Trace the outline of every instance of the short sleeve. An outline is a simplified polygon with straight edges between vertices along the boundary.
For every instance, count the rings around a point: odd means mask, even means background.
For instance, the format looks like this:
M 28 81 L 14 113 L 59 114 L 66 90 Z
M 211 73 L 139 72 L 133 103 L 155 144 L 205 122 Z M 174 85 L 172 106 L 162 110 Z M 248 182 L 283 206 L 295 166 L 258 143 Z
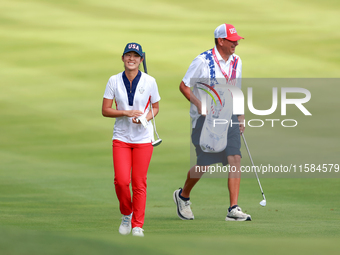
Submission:
M 184 82 L 184 83 L 187 87 L 191 87 L 190 80 L 192 78 L 208 78 L 209 76 L 209 72 L 207 72 L 207 66 L 204 59 L 203 59 L 199 56 L 195 58 L 190 65 L 182 81 Z
M 151 103 L 153 104 L 159 101 L 160 101 L 161 98 L 160 97 L 157 84 L 155 79 L 153 77 L 151 85 Z
M 111 76 L 109 80 L 108 80 L 104 94 L 104 96 L 103 97 L 107 99 L 114 99 L 115 97 L 115 92 L 114 94 L 116 84 L 115 83 L 115 79 L 112 77 Z

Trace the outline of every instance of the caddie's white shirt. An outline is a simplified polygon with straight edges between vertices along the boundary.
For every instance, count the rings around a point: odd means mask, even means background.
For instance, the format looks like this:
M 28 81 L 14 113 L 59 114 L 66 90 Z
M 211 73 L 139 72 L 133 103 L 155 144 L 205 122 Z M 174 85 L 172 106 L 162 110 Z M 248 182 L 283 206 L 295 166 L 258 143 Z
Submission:
M 145 73 L 141 72 L 141 76 L 136 88 L 132 107 L 129 103 L 127 91 L 123 81 L 123 72 L 119 73 L 119 74 L 111 76 L 109 79 L 105 89 L 104 98 L 109 99 L 115 99 L 116 107 L 117 110 L 139 110 L 143 112 L 151 110 L 149 106 L 146 110 L 150 96 L 151 96 L 151 104 L 158 102 L 160 99 L 157 84 L 154 78 Z M 112 140 L 116 139 L 128 143 L 150 143 L 153 139 L 153 128 L 150 120 L 146 129 L 140 124 L 136 124 L 132 122 L 132 117 L 122 116 L 124 117 L 117 117 L 114 125 L 113 136 Z
M 196 85 L 190 82 L 190 79 L 194 78 L 194 79 L 198 78 L 203 81 L 209 84 L 210 71 L 209 66 L 209 62 L 204 56 L 200 54 L 193 60 L 188 69 L 183 79 L 184 84 L 188 87 L 192 87 Z M 229 58 L 227 62 L 221 57 L 215 45 L 214 49 L 215 49 L 216 56 L 219 62 L 222 69 L 229 75 L 230 65 L 234 56 L 239 58 L 238 63 L 236 70 L 236 86 L 241 89 L 242 66 L 242 62 L 238 55 L 232 54 Z M 196 126 L 197 119 L 201 116 L 198 112 L 197 107 L 193 104 L 191 104 L 190 109 L 190 115 L 192 119 L 192 129 Z M 219 67 L 215 61 L 214 62 L 215 70 L 215 74 L 217 79 L 225 79 L 225 78 Z M 192 93 L 201 101 L 201 91 L 194 88 Z

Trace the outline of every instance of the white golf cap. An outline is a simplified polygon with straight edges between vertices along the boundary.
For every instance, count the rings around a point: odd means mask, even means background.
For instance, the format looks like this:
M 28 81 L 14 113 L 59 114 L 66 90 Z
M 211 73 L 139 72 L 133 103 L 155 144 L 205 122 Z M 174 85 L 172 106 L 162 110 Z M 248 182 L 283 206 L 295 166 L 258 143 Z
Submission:
M 236 30 L 234 26 L 230 24 L 222 24 L 216 28 L 214 32 L 215 39 L 216 38 L 223 38 L 232 41 L 237 41 L 244 38 L 238 35 Z

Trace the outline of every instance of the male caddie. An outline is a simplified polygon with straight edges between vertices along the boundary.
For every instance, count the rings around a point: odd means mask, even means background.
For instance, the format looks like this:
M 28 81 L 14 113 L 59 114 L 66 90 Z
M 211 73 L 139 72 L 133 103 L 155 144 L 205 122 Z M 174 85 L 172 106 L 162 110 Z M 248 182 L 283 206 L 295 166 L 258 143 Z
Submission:
M 238 35 L 234 26 L 230 24 L 222 24 L 216 28 L 214 33 L 215 39 L 215 47 L 202 53 L 193 60 L 180 84 L 180 90 L 185 97 L 191 102 L 190 114 L 192 121 L 192 141 L 196 150 L 197 162 L 188 172 L 184 187 L 177 190 L 173 193 L 173 198 L 177 206 L 177 213 L 179 217 L 184 220 L 193 220 L 194 216 L 190 207 L 190 193 L 192 189 L 199 180 L 205 171 L 197 172 L 197 169 L 203 169 L 212 164 L 221 163 L 225 166 L 229 163 L 230 169 L 236 169 L 236 171 L 229 172 L 228 179 L 228 184 L 230 203 L 225 221 L 251 221 L 251 216 L 242 212 L 241 208 L 238 205 L 238 199 L 241 173 L 240 168 L 241 154 L 240 150 L 241 146 L 240 133 L 244 131 L 244 115 L 232 115 L 232 96 L 231 92 L 225 93 L 218 88 L 218 84 L 221 88 L 221 83 L 241 87 L 242 65 L 241 58 L 234 53 L 239 40 L 244 38 Z M 211 120 L 222 115 L 229 119 L 229 125 L 224 125 L 224 131 L 220 129 L 220 133 L 211 131 Z M 202 93 L 206 92 L 218 95 L 224 93 L 224 95 L 219 97 L 213 103 L 203 106 Z M 201 81 L 193 84 L 193 80 L 197 80 Z M 192 92 L 190 87 L 194 87 Z M 211 139 L 212 136 L 217 139 Z

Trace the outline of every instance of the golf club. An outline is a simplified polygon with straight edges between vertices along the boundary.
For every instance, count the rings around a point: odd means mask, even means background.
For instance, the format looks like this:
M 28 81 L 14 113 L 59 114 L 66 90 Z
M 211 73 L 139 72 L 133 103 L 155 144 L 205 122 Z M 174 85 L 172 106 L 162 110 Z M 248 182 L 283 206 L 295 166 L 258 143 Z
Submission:
M 156 129 L 156 125 L 154 115 L 152 105 L 150 100 L 150 105 L 153 121 L 154 130 L 157 136 L 157 140 L 156 140 L 152 142 L 152 146 L 156 147 L 157 146 L 161 144 L 162 140 L 163 139 L 160 139 Z M 143 52 L 143 64 L 144 72 L 147 73 L 146 56 L 145 52 Z
M 261 206 L 266 206 L 266 199 L 260 182 L 255 166 L 253 161 L 248 147 L 246 141 L 245 137 L 243 133 L 241 133 L 244 143 L 250 159 L 253 167 L 254 168 L 256 177 L 262 194 L 263 198 L 263 199 L 260 203 Z

